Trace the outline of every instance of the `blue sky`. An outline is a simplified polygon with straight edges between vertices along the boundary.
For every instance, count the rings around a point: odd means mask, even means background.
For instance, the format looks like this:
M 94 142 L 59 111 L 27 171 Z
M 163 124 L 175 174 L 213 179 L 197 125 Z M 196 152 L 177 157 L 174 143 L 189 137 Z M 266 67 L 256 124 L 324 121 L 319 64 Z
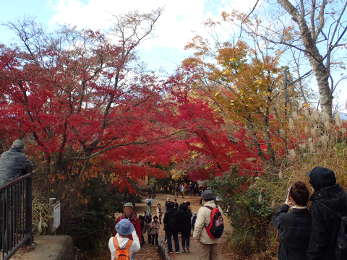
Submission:
M 5 1 L 7 0 L 1 2 L 1 10 L 0 23 L 2 24 L 11 21 L 25 17 L 25 16 L 30 17 L 35 17 L 40 23 L 44 24 L 48 24 L 51 18 L 54 14 L 54 10 L 52 7 L 50 0 L 15 0 Z M 14 36 L 7 31 L 4 27 L 0 27 L 0 41 L 7 44 L 10 43 Z
M 1 4 L 0 24 L 26 17 L 33 17 L 42 24 L 49 30 L 53 30 L 57 25 L 66 24 L 76 26 L 80 28 L 103 29 L 108 28 L 112 23 L 112 15 L 122 14 L 135 9 L 146 12 L 162 6 L 164 10 L 150 39 L 146 40 L 139 50 L 139 54 L 142 60 L 147 64 L 149 69 L 169 73 L 173 71 L 188 54 L 184 49 L 184 45 L 196 35 L 206 35 L 206 29 L 203 24 L 208 18 L 217 19 L 222 11 L 231 11 L 234 9 L 245 12 L 249 12 L 256 1 L 254 0 L 144 0 L 36 0 L 4 0 Z M 13 42 L 14 36 L 5 27 L 0 27 L 0 42 L 8 45 Z M 347 98 L 347 90 L 346 86 L 339 96 L 341 102 Z M 233 29 L 231 28 L 226 28 L 221 33 L 227 34 Z M 312 85 L 316 84 L 312 81 Z

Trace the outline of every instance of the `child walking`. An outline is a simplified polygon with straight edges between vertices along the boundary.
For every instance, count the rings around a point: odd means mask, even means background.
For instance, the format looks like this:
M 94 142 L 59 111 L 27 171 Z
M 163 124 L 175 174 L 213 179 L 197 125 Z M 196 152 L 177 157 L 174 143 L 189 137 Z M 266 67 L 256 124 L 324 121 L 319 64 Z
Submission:
M 150 240 L 149 242 L 153 245 L 158 245 L 158 237 L 160 226 L 160 222 L 159 224 L 158 217 L 156 216 L 154 216 L 153 221 L 150 223 L 149 228 L 149 236 Z

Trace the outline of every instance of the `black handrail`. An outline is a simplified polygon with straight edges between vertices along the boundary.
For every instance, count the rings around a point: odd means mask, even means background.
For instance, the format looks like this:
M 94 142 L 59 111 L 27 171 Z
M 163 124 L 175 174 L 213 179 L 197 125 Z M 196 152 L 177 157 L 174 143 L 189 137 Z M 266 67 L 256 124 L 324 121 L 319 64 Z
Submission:
M 32 177 L 31 173 L 22 176 L 0 187 L 0 250 L 3 260 L 9 259 L 18 249 L 24 245 L 31 245 L 33 240 L 32 227 Z

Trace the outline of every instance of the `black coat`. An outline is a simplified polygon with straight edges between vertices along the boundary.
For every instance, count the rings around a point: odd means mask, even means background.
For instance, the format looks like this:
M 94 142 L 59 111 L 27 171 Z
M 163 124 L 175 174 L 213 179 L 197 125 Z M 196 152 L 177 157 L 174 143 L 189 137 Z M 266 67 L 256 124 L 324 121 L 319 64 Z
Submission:
M 337 184 L 335 185 L 320 189 L 313 194 L 311 198 L 312 202 L 312 207 L 311 211 L 312 217 L 312 231 L 309 249 L 308 252 L 308 260 L 335 260 L 336 258 L 335 254 L 337 233 L 339 229 L 340 220 L 331 210 L 335 211 L 342 215 L 347 215 L 347 200 L 345 191 Z
M 308 209 L 292 209 L 289 211 L 289 205 L 283 205 L 276 213 L 274 216 L 273 221 L 274 226 L 279 229 L 280 248 L 279 246 L 278 259 L 281 260 L 306 260 L 306 252 L 309 244 L 311 229 L 311 216 Z
M 164 230 L 167 231 L 174 233 L 178 233 L 177 220 L 177 209 L 175 208 L 168 208 L 164 216 L 163 222 L 164 224 Z
M 180 208 L 177 213 L 177 227 L 179 232 L 185 233 L 187 234 L 191 232 L 192 225 L 191 222 L 192 213 L 191 212 L 188 208 L 183 205 L 181 205 Z

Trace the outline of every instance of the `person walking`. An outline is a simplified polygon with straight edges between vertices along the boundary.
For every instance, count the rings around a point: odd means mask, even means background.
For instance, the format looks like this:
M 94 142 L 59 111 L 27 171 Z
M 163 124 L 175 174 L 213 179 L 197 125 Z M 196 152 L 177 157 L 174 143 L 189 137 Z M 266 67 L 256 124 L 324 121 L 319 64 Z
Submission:
M 184 198 L 185 188 L 184 182 L 183 184 L 182 182 L 179 188 L 182 198 Z
M 149 197 L 150 198 L 148 198 L 145 200 L 146 204 L 146 215 L 152 216 L 152 207 L 153 199 Z
M 162 222 L 162 210 L 161 205 L 162 204 L 158 203 L 156 209 L 157 216 L 159 220 L 160 225 Z
M 150 242 L 153 246 L 154 245 L 158 246 L 158 237 L 160 226 L 160 222 L 159 224 L 158 217 L 156 216 L 154 216 L 153 221 L 150 223 L 149 228 L 150 239 L 149 244 Z
M 149 241 L 151 240 L 150 231 L 150 225 L 152 221 L 152 217 L 149 215 L 145 215 L 145 230 L 147 233 L 147 239 L 148 243 L 152 243 Z
M 218 238 L 212 238 L 208 232 L 207 233 L 207 228 L 210 224 L 212 210 L 217 207 L 214 201 L 216 197 L 214 193 L 210 190 L 206 190 L 202 192 L 203 206 L 199 208 L 194 228 L 193 239 L 200 241 L 199 242 L 199 250 L 197 253 L 200 260 L 219 260 L 218 251 Z
M 178 209 L 174 208 L 174 203 L 170 201 L 167 205 L 167 210 L 165 213 L 163 222 L 164 224 L 164 230 L 165 230 L 169 253 L 173 253 L 172 242 L 172 238 L 174 241 L 175 247 L 175 251 L 176 253 L 180 253 L 179 246 L 178 234 L 177 223 L 177 210 Z
M 116 235 L 110 238 L 108 244 L 109 249 L 111 256 L 111 260 L 118 260 L 122 255 L 123 259 L 134 260 L 135 253 L 139 251 L 141 247 L 140 246 L 140 242 L 135 229 L 132 223 L 127 219 L 122 219 L 117 223 L 115 227 Z M 132 239 L 129 238 L 131 235 Z
M 347 198 L 346 193 L 341 186 L 336 183 L 336 177 L 334 172 L 330 169 L 318 166 L 312 169 L 309 174 L 310 183 L 314 189 L 314 193 L 311 197 L 312 205 L 311 209 L 312 221 L 312 229 L 308 251 L 307 252 L 308 260 L 339 260 L 346 259 L 347 255 L 346 249 L 342 250 L 337 244 L 340 228 L 343 216 L 347 216 Z M 347 243 L 346 238 L 344 238 L 344 243 Z
M 168 197 L 166 198 L 165 207 L 165 211 L 167 211 L 167 207 L 168 205 L 171 201 L 172 200 Z
M 190 252 L 190 244 L 191 224 L 191 220 L 192 214 L 189 208 L 188 207 L 188 203 L 186 202 L 182 204 L 181 204 L 179 208 L 179 210 L 177 214 L 177 226 L 180 233 L 181 231 L 182 248 L 183 252 Z
M 273 218 L 273 224 L 278 229 L 279 233 L 280 244 L 278 254 L 278 260 L 306 260 L 307 258 L 306 253 L 309 243 L 311 231 L 311 216 L 307 208 L 307 204 L 309 200 L 309 192 L 304 182 L 298 181 L 291 186 L 288 192 L 287 197 L 285 202 L 276 213 Z

